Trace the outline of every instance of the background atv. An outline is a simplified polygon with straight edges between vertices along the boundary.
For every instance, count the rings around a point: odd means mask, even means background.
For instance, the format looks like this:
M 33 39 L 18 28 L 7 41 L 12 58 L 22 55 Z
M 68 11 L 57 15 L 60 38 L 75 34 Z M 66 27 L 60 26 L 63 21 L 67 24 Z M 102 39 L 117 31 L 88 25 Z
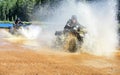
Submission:
M 9 32 L 14 35 L 20 35 L 20 34 L 19 30 L 25 28 L 27 29 L 28 27 L 27 26 L 29 25 L 19 24 L 18 26 L 14 25 L 13 26 L 9 28 Z
M 79 30 L 78 31 L 76 26 L 74 27 L 69 30 L 60 31 L 56 31 L 55 36 L 56 34 L 56 42 L 55 40 L 56 47 L 61 47 L 65 49 L 67 51 L 72 52 L 76 52 L 79 47 L 80 49 L 84 40 L 83 39 L 86 33 L 85 28 L 82 28 Z

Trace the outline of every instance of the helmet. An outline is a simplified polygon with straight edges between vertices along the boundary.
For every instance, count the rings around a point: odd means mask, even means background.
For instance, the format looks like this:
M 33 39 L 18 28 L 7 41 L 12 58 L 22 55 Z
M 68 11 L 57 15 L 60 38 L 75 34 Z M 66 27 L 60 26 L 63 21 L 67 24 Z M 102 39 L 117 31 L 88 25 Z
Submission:
M 77 20 L 77 16 L 76 15 L 72 15 L 71 19 L 73 20 Z

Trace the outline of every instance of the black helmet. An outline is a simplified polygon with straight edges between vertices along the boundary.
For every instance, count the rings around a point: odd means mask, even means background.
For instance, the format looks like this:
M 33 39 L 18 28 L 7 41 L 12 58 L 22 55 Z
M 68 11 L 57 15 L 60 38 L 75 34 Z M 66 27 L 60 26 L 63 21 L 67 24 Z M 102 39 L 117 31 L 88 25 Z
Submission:
M 77 20 L 77 16 L 76 15 L 72 15 L 71 19 L 73 20 Z

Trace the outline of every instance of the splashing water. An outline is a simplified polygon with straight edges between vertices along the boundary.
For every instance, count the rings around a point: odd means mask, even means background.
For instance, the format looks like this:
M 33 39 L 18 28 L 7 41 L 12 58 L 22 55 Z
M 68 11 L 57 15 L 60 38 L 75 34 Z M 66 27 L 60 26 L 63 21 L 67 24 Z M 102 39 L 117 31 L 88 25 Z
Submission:
M 19 31 L 22 35 L 28 39 L 37 39 L 39 35 L 40 34 L 42 29 L 38 26 L 30 25 L 32 26 L 28 26 L 30 27 L 20 29 Z
M 77 9 L 79 9 L 79 13 L 80 17 L 79 17 L 82 22 L 80 22 L 84 25 L 86 25 L 88 31 L 88 35 L 86 37 L 84 45 L 88 52 L 98 55 L 110 55 L 116 50 L 118 42 L 117 35 L 117 22 L 116 17 L 117 11 L 115 10 L 117 10 L 115 6 L 116 6 L 116 1 L 114 0 L 108 0 L 100 2 L 93 4 L 95 3 L 91 4 L 93 5 L 87 4 L 83 4 L 81 3 L 77 6 L 81 7 Z M 103 7 L 100 6 L 105 6 Z
M 49 41 L 55 37 L 52 37 L 55 31 L 59 29 L 62 30 L 67 20 L 74 14 L 78 16 L 78 20 L 80 23 L 82 25 L 86 27 L 88 32 L 84 41 L 83 47 L 85 48 L 85 52 L 87 52 L 98 55 L 110 55 L 115 51 L 118 44 L 117 31 L 117 25 L 116 14 L 117 10 L 116 6 L 117 2 L 116 0 L 105 0 L 97 1 L 92 3 L 82 2 L 75 3 L 75 0 L 68 0 L 64 2 L 63 3 L 59 8 L 58 7 L 54 13 L 54 16 L 49 19 L 46 19 L 50 22 L 56 23 L 53 25 L 48 25 L 47 28 L 44 29 L 47 31 L 43 32 L 42 33 L 42 29 L 38 26 L 36 26 L 32 25 L 27 28 L 29 29 L 24 29 L 24 28 L 19 31 L 23 36 L 30 40 L 33 39 L 39 39 L 43 40 L 38 44 L 40 45 L 44 43 L 52 43 Z M 43 45 L 47 45 L 49 44 L 45 44 Z M 39 15 L 38 16 L 39 18 Z
M 84 21 L 87 21 L 82 24 L 86 25 L 88 31 L 88 35 L 86 37 L 85 43 L 84 45 L 87 49 L 88 52 L 98 55 L 110 55 L 116 50 L 118 42 L 117 35 L 117 22 L 116 17 L 117 11 L 115 10 L 117 10 L 115 6 L 116 6 L 116 1 L 114 0 L 108 0 L 100 2 L 97 3 L 92 5 L 84 4 L 82 5 L 81 3 L 80 7 L 84 9 L 79 9 L 83 11 L 81 12 L 79 12 L 81 16 L 82 15 L 88 15 L 86 16 L 82 16 Z M 100 6 L 105 6 L 103 7 Z M 86 43 L 86 47 L 85 45 Z
M 102 0 L 88 3 L 86 2 L 80 2 L 76 3 L 75 0 L 66 0 L 68 1 L 63 1 L 63 2 L 59 8 L 57 8 L 55 12 L 53 17 L 50 17 L 49 21 L 52 22 L 56 22 L 56 25 L 50 25 L 54 28 L 50 29 L 56 31 L 56 29 L 60 29 L 61 27 L 61 31 L 64 26 L 66 22 L 71 16 L 71 15 L 75 15 L 74 14 L 78 16 L 78 21 L 83 25 L 86 27 L 88 32 L 84 41 L 84 43 L 83 47 L 87 49 L 85 51 L 93 54 L 100 55 L 110 55 L 115 51 L 118 44 L 117 31 L 117 22 L 116 17 L 117 13 L 117 9 L 116 4 L 117 6 L 117 0 Z

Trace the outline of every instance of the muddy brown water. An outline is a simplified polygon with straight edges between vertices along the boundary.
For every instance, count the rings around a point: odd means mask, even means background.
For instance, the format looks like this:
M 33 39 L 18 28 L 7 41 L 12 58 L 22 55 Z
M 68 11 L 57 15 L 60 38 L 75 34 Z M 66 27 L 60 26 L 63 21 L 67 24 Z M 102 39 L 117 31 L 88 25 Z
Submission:
M 44 47 L 37 50 L 33 50 L 35 49 L 25 47 L 22 45 L 24 41 L 24 39 L 21 39 L 17 38 L 17 41 L 13 41 L 13 39 L 1 39 L 0 42 L 0 75 L 120 75 L 120 53 L 119 51 L 113 54 L 115 55 L 111 57 L 97 56 L 92 55 L 85 53 L 77 53 L 59 52 L 55 52 L 49 48 L 46 48 Z

